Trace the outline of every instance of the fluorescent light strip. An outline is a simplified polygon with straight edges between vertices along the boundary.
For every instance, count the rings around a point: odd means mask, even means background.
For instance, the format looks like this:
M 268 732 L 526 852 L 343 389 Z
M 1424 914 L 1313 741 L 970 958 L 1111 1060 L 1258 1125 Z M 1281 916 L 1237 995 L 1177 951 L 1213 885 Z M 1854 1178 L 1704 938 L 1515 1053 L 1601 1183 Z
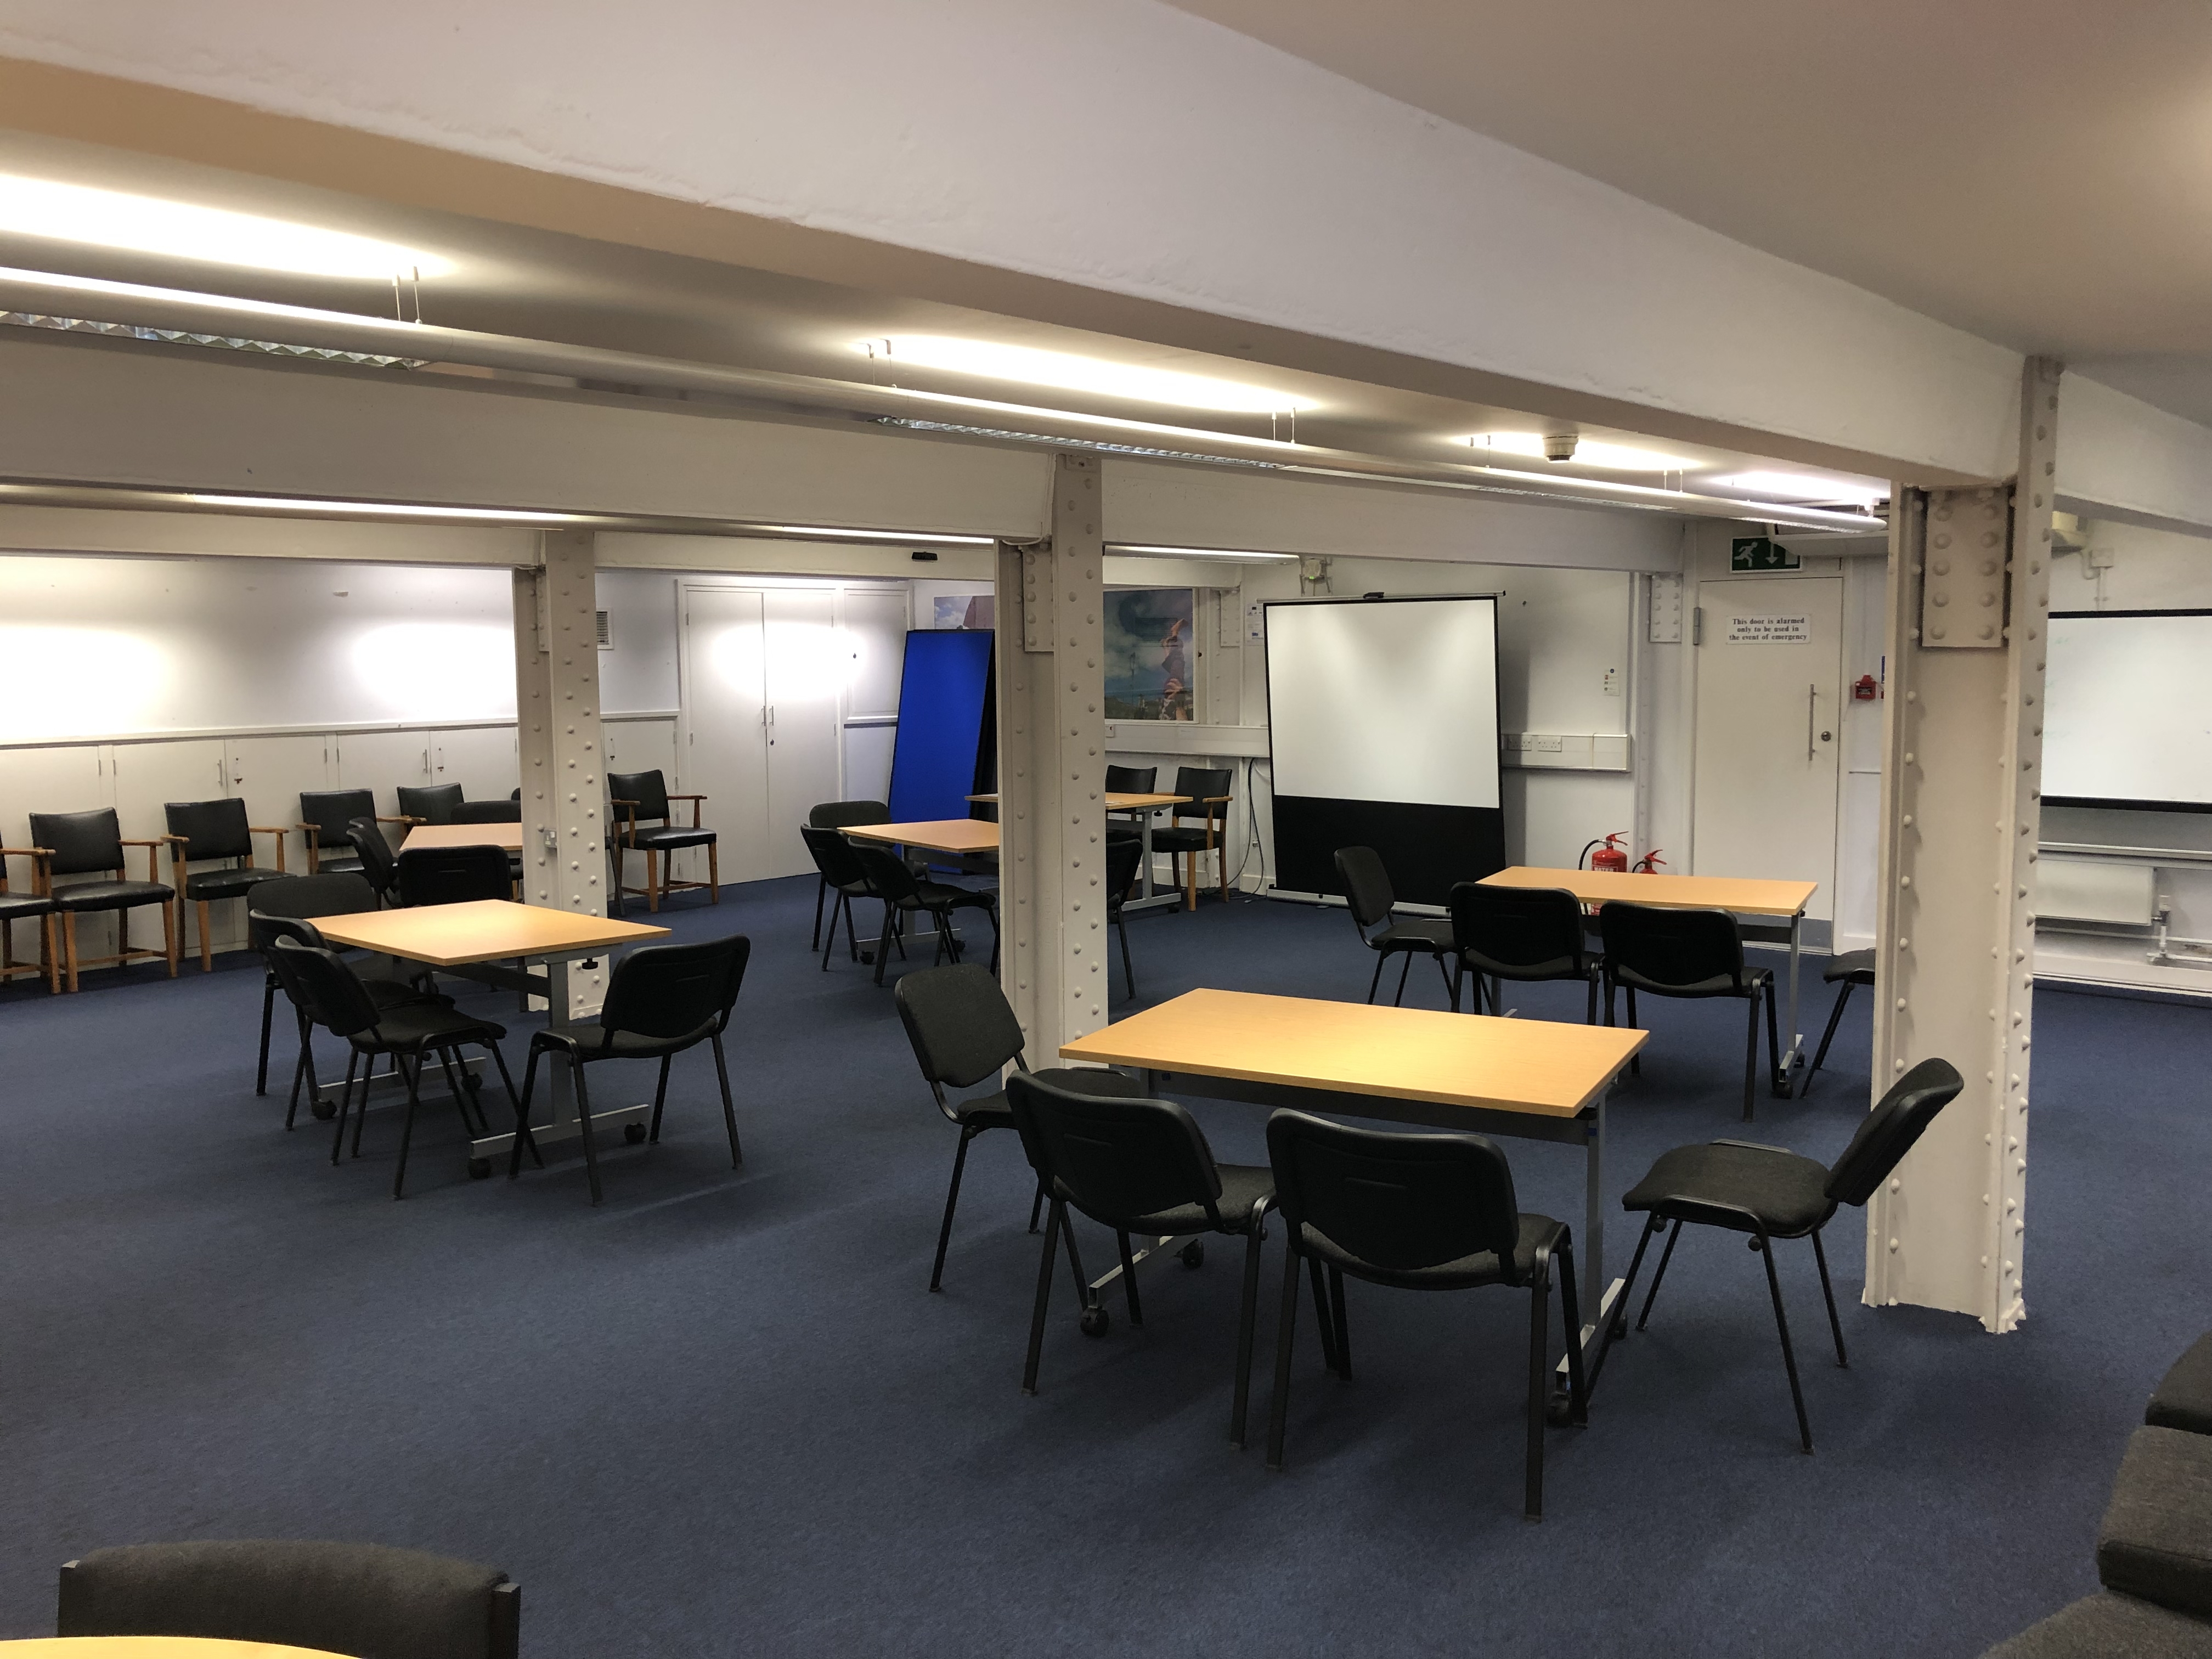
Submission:
M 915 532 L 890 530 L 784 525 L 763 525 L 752 527 L 759 533 L 841 540 L 904 544 L 911 542 L 952 545 L 991 546 L 996 544 L 991 537 Z
M 1297 562 L 1300 555 L 1270 551 L 1239 550 L 1107 543 L 1104 550 L 1110 555 L 1164 557 L 1237 562 Z
M 1657 472 L 1692 471 L 1698 463 L 1675 457 L 1599 441 L 1577 439 L 1575 454 L 1555 465 L 1565 466 L 1586 466 L 1603 470 Z M 1547 459 L 1543 434 L 1526 433 L 1492 433 L 1474 434 L 1462 441 L 1478 451 L 1535 459 Z
M 469 507 L 422 504 L 401 504 L 342 501 L 321 501 L 261 495 L 187 493 L 182 497 L 194 505 L 264 511 L 325 514 L 436 518 L 481 521 L 566 524 L 592 521 L 593 515 L 489 507 Z
M 1270 415 L 1313 408 L 1312 403 L 1257 386 L 1209 376 L 1123 363 L 1065 352 L 948 337 L 892 335 L 855 343 L 855 349 L 896 371 L 904 365 L 1065 390 L 1217 412 Z
M 1563 481 L 1559 475 L 1485 466 L 1479 470 L 1492 476 L 1556 484 L 1568 481 L 1578 489 L 1595 489 L 1662 501 L 1725 501 L 1747 509 L 1741 516 L 1747 520 L 1802 522 L 1808 527 L 1884 528 L 1884 521 L 1861 514 L 1827 511 L 1792 503 L 1700 495 L 1684 490 L 1581 477 Z

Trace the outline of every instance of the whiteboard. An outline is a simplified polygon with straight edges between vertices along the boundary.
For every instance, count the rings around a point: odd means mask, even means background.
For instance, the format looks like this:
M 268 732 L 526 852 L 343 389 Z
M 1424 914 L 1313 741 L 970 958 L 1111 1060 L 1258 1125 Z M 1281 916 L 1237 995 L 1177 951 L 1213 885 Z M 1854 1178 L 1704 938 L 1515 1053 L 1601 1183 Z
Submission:
M 1274 785 L 1277 795 L 1497 809 L 1500 803 L 1497 675 L 1497 604 L 1486 596 L 1268 605 L 1265 611 L 1267 680 Z
M 2212 611 L 2052 613 L 2046 672 L 2043 793 L 2046 804 L 2212 811 Z

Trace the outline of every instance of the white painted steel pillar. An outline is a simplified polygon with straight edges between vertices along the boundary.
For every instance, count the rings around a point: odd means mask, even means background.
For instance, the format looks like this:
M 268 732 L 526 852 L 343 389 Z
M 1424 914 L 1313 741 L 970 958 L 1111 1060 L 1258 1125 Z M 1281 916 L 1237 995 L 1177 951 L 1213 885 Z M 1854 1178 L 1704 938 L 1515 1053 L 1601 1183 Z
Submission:
M 1096 457 L 1061 453 L 1054 458 L 1048 539 L 1040 543 L 1000 542 L 997 555 L 995 685 L 998 716 L 1002 983 L 1023 1026 L 1032 1065 L 1057 1065 L 1060 1045 L 1105 1024 L 1112 958 L 1104 885 L 1103 568 L 1100 465 Z
M 599 917 L 608 911 L 609 868 L 605 849 L 604 746 L 599 697 L 594 537 L 591 532 L 557 530 L 540 532 L 538 566 L 514 571 L 518 731 L 523 830 L 523 899 L 529 903 Z M 607 972 L 603 957 L 592 967 L 567 964 L 568 1009 L 554 1011 L 555 1018 L 582 1018 L 596 1012 L 603 1000 Z
M 2059 365 L 2032 358 L 2024 373 L 2018 473 L 2009 487 L 1923 491 L 1900 486 L 1893 493 L 1874 1082 L 1876 1097 L 1918 1060 L 1939 1055 L 1957 1066 L 1966 1085 L 1869 1205 L 1865 1300 L 1875 1306 L 1906 1303 L 1974 1315 L 1992 1332 L 2009 1331 L 2021 1319 L 2036 863 Z

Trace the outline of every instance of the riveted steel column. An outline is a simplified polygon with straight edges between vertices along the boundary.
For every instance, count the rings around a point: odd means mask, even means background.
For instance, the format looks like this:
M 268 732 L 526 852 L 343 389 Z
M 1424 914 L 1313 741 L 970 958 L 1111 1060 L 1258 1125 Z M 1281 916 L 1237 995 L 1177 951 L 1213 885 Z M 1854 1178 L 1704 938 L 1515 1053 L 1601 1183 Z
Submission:
M 1940 1055 L 1958 1066 L 1966 1085 L 1869 1204 L 1865 1300 L 1877 1306 L 1905 1303 L 1972 1314 L 1995 1333 L 2011 1329 L 2026 1314 L 2022 1291 L 2033 917 L 2059 365 L 2035 358 L 2024 374 L 2019 475 L 2008 487 L 1923 491 L 1900 486 L 1893 493 L 1874 1089 L 1876 1097 L 1918 1060 Z
M 1099 463 L 1094 457 L 1062 454 L 1054 457 L 1048 541 L 1034 544 L 1001 542 L 998 547 L 996 686 L 1000 754 L 1002 983 L 1024 1030 L 1032 1065 L 1054 1064 L 1060 1045 L 1106 1024 L 1110 955 L 1104 888 L 1103 659 L 1103 554 Z
M 605 848 L 604 753 L 598 683 L 594 538 L 592 532 L 562 530 L 540 532 L 540 565 L 514 572 L 519 750 L 523 828 L 523 900 L 531 904 L 594 915 L 607 914 L 609 878 Z M 607 969 L 603 957 L 594 968 L 571 963 L 565 971 L 570 1006 L 555 1016 L 577 1018 L 596 1012 L 603 1000 Z

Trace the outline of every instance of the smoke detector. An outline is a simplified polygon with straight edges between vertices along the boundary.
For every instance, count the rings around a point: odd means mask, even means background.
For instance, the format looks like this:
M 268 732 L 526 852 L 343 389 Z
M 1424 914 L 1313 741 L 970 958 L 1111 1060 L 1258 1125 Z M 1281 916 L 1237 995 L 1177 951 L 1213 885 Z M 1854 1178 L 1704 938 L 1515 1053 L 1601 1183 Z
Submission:
M 1552 462 L 1566 462 L 1574 459 L 1578 445 L 1578 434 L 1571 433 L 1545 434 L 1543 441 L 1544 458 Z

